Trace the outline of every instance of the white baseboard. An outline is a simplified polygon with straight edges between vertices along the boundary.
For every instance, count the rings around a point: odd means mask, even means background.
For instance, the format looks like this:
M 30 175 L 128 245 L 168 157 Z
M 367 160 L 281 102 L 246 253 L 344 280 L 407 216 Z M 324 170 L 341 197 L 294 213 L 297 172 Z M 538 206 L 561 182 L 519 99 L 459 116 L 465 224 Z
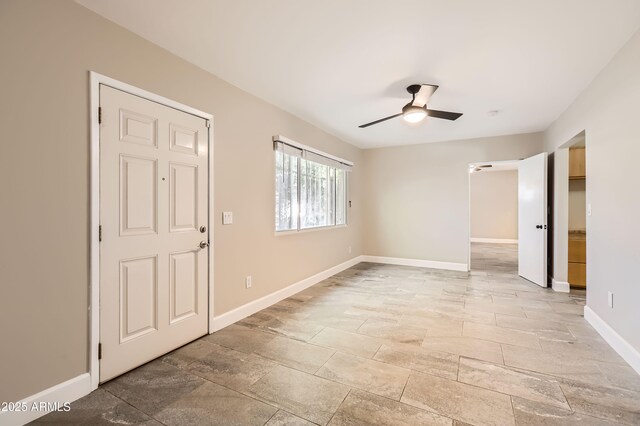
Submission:
M 505 239 L 483 238 L 470 238 L 470 241 L 476 243 L 486 243 L 507 244 L 516 244 L 518 243 L 518 239 Z
M 20 401 L 19 404 L 24 406 L 28 409 L 25 411 L 0 411 L 0 424 L 6 426 L 23 425 L 44 416 L 53 410 L 43 407 L 39 407 L 40 403 L 57 403 L 61 409 L 63 404 L 72 402 L 88 394 L 92 391 L 91 386 L 91 382 L 89 373 L 85 373 L 76 377 L 56 385 Z M 37 408 L 32 410 L 33 406 Z
M 362 262 L 367 262 L 388 264 L 419 267 L 468 272 L 468 265 L 464 263 L 459 263 L 435 261 L 416 259 L 399 258 L 375 256 L 364 255 L 360 257 Z
M 213 318 L 213 331 L 217 331 L 251 315 L 274 304 L 314 285 L 332 276 L 361 262 L 361 256 L 357 256 L 345 262 L 323 271 L 270 294 Z
M 553 278 L 552 279 L 552 289 L 557 292 L 561 292 L 568 293 L 570 292 L 570 284 L 567 282 L 558 281 Z
M 584 311 L 584 317 L 614 350 L 640 375 L 640 352 L 636 349 L 624 339 L 588 306 L 585 306 Z

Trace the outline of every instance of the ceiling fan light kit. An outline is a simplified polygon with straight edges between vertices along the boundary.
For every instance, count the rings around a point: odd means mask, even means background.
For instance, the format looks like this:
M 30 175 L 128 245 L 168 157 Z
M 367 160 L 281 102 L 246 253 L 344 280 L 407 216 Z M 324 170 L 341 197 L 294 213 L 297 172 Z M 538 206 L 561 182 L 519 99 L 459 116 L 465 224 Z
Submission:
M 425 119 L 427 116 L 454 121 L 460 117 L 462 113 L 442 111 L 427 109 L 427 103 L 429 99 L 438 88 L 440 86 L 425 84 L 415 84 L 407 87 L 406 91 L 412 95 L 412 100 L 402 108 L 402 112 L 397 114 L 358 126 L 362 129 L 396 117 L 403 116 L 404 120 L 410 123 L 417 123 Z
M 427 116 L 427 112 L 425 107 L 421 107 L 415 106 L 410 103 L 403 107 L 402 114 L 404 120 L 410 123 L 417 123 L 423 120 Z

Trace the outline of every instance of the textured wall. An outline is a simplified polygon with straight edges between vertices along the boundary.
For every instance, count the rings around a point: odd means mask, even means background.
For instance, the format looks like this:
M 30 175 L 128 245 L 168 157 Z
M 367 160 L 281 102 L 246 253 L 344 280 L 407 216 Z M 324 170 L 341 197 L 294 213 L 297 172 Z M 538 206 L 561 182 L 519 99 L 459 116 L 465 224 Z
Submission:
M 518 240 L 518 173 L 515 169 L 508 171 L 487 171 L 471 173 L 470 178 L 471 189 L 470 193 L 471 213 L 471 238 L 485 238 Z
M 542 133 L 485 138 L 388 148 L 364 150 L 365 173 L 363 198 L 365 203 L 365 240 L 364 253 L 372 255 L 460 263 L 466 264 L 468 260 L 469 228 L 469 178 L 468 167 L 470 163 L 519 159 L 537 154 L 543 151 Z
M 287 113 L 232 86 L 76 4 L 66 0 L 40 1 L 0 1 L 0 79 L 2 86 L 0 117 L 3 132 L 0 155 L 2 190 L 0 217 L 1 288 L 0 295 L 0 401 L 15 401 L 88 371 L 89 147 L 89 69 L 214 114 L 214 193 L 215 311 L 216 316 L 361 254 L 361 151 Z M 349 182 L 353 208 L 349 209 L 349 227 L 276 237 L 274 233 L 274 163 L 271 137 L 276 133 L 356 162 Z M 234 225 L 221 226 L 221 211 L 234 211 Z M 253 276 L 253 288 L 245 289 L 244 276 Z
M 585 130 L 586 142 L 586 202 L 592 205 L 592 216 L 586 217 L 587 239 L 587 305 L 636 349 L 640 351 L 640 316 L 637 303 L 640 299 L 640 282 L 638 278 L 638 266 L 640 262 L 640 246 L 637 241 L 640 234 L 640 199 L 637 182 L 638 159 L 640 155 L 640 124 L 637 105 L 640 98 L 640 32 L 635 34 L 577 99 L 545 133 L 547 150 L 565 155 L 566 149 L 559 148 L 581 132 Z M 566 174 L 567 162 L 559 163 L 556 158 L 556 195 L 566 194 L 566 187 L 560 188 Z M 607 301 L 607 291 L 614 292 L 614 309 L 608 308 Z M 561 268 L 567 261 L 556 257 L 555 268 Z M 566 209 L 559 219 L 561 223 L 568 223 Z M 566 246 L 566 241 L 555 240 L 558 247 Z M 553 276 L 562 281 L 558 276 L 563 271 L 556 269 Z M 563 238 L 564 232 L 558 229 L 559 237 Z

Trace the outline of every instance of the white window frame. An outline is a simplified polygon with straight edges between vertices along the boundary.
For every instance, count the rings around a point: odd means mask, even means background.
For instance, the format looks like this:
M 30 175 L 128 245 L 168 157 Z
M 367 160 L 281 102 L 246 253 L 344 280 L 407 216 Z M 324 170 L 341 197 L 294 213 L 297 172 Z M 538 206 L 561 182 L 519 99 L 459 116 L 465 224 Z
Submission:
M 279 142 L 298 149 L 303 152 L 302 158 L 298 158 L 297 189 L 297 202 L 298 206 L 297 229 L 274 230 L 276 236 L 313 232 L 321 230 L 343 228 L 348 226 L 349 222 L 349 210 L 350 206 L 349 193 L 349 174 L 354 164 L 353 162 L 324 152 L 292 140 L 282 135 L 274 135 L 272 139 L 274 144 L 274 153 L 275 151 L 275 143 Z M 340 164 L 341 168 L 345 173 L 345 224 L 326 225 L 308 228 L 302 228 L 301 205 L 301 161 L 304 157 L 304 152 L 312 153 L 323 157 L 336 163 Z M 277 166 L 274 162 L 274 174 Z M 274 187 L 274 194 L 278 189 Z M 274 215 L 276 209 L 274 204 Z M 275 215 L 273 223 L 275 224 Z M 307 160 L 312 162 L 314 160 Z

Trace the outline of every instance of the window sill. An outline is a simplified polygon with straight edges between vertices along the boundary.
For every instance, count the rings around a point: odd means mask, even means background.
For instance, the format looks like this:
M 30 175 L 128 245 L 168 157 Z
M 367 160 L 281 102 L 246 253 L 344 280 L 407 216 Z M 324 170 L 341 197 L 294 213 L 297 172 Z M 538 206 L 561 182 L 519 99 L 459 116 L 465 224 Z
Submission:
M 326 230 L 346 228 L 349 226 L 345 224 L 343 225 L 326 226 L 310 228 L 298 230 L 279 231 L 275 231 L 274 234 L 276 237 L 292 235 L 322 231 Z

